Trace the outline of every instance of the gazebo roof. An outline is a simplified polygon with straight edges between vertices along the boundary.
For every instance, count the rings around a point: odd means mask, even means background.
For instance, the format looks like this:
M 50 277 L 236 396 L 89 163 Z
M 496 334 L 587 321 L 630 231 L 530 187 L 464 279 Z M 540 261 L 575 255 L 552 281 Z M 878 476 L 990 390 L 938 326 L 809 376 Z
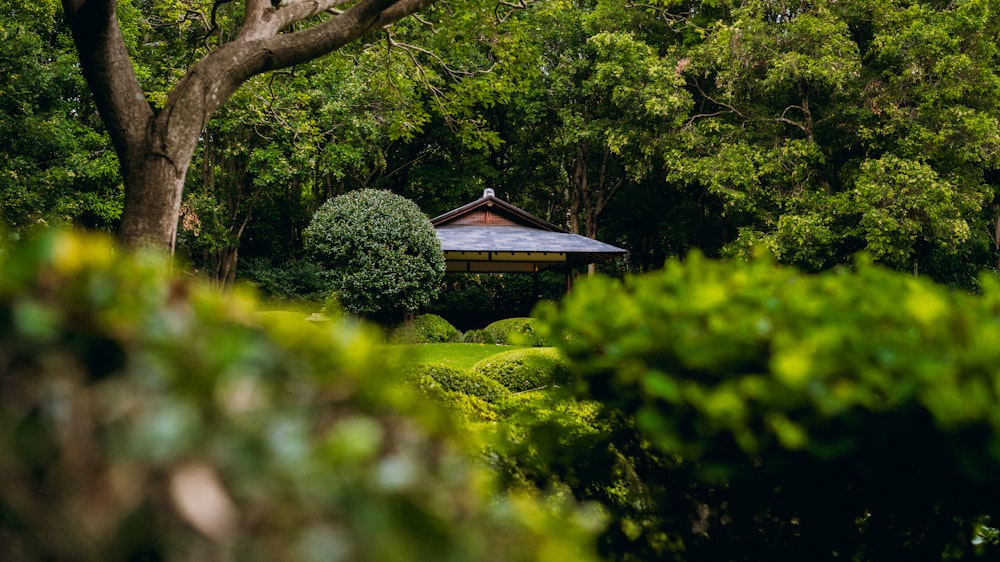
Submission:
M 486 189 L 482 198 L 432 219 L 444 254 L 449 272 L 534 272 L 560 265 L 579 266 L 602 261 L 625 254 L 626 250 L 586 237 L 569 233 L 496 197 L 492 189 Z

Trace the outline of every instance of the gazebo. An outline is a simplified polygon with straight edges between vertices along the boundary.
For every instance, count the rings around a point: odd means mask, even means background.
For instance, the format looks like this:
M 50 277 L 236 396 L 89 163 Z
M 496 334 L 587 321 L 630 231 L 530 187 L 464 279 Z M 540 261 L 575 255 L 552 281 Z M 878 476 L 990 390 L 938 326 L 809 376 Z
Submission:
M 432 219 L 446 262 L 446 271 L 458 273 L 495 273 L 510 272 L 533 273 L 556 267 L 565 267 L 568 288 L 573 268 L 599 262 L 625 254 L 627 250 L 580 235 L 569 233 L 496 197 L 492 189 L 486 189 L 481 198 Z

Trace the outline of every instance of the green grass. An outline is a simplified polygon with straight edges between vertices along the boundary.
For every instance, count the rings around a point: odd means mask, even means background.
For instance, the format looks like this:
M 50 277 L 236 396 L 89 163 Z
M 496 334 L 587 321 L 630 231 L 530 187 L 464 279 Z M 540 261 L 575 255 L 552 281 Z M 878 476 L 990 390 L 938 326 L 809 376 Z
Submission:
M 406 348 L 403 354 L 401 362 L 405 365 L 428 363 L 442 364 L 464 370 L 469 370 L 479 361 L 484 358 L 505 351 L 522 348 L 522 346 L 510 346 L 490 344 L 456 343 L 437 343 L 400 346 Z

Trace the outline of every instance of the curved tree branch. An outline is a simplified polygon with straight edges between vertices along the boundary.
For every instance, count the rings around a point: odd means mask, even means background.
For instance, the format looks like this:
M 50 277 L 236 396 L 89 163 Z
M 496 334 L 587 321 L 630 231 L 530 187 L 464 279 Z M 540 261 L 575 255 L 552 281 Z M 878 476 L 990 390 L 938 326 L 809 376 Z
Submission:
M 360 0 L 341 12 L 340 8 L 350 0 L 287 0 L 275 3 L 270 0 L 244 0 L 244 21 L 235 38 L 205 55 L 189 69 L 170 92 L 163 108 L 157 114 L 150 106 L 134 72 L 118 22 L 115 0 L 63 0 L 65 14 L 80 56 L 81 67 L 120 160 L 125 189 L 125 206 L 119 237 L 128 244 L 151 243 L 172 248 L 175 238 L 184 180 L 199 139 L 211 115 L 246 81 L 255 75 L 292 66 L 326 55 L 370 32 L 385 27 L 432 4 L 435 0 Z M 215 27 L 218 7 L 231 0 L 216 0 L 213 6 L 211 29 Z M 294 25 L 309 20 L 312 24 L 289 32 Z

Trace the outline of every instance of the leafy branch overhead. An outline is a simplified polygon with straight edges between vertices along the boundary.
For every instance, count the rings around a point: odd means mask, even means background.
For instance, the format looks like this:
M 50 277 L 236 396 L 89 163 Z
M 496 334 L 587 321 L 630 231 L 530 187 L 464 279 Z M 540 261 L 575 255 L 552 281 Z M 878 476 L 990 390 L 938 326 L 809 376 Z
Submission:
M 118 3 L 113 0 L 64 0 L 63 6 L 80 59 L 80 65 L 120 160 L 126 195 L 119 237 L 127 243 L 150 243 L 173 248 L 185 176 L 200 136 L 211 115 L 245 82 L 255 75 L 309 61 L 336 50 L 370 32 L 381 29 L 431 4 L 433 0 L 361 0 L 350 4 L 339 0 L 322 0 L 274 5 L 262 0 L 245 0 L 241 18 L 230 37 L 196 61 L 169 88 L 161 108 L 151 106 L 136 74 L 117 15 Z M 213 9 L 212 26 L 216 28 L 217 4 Z

